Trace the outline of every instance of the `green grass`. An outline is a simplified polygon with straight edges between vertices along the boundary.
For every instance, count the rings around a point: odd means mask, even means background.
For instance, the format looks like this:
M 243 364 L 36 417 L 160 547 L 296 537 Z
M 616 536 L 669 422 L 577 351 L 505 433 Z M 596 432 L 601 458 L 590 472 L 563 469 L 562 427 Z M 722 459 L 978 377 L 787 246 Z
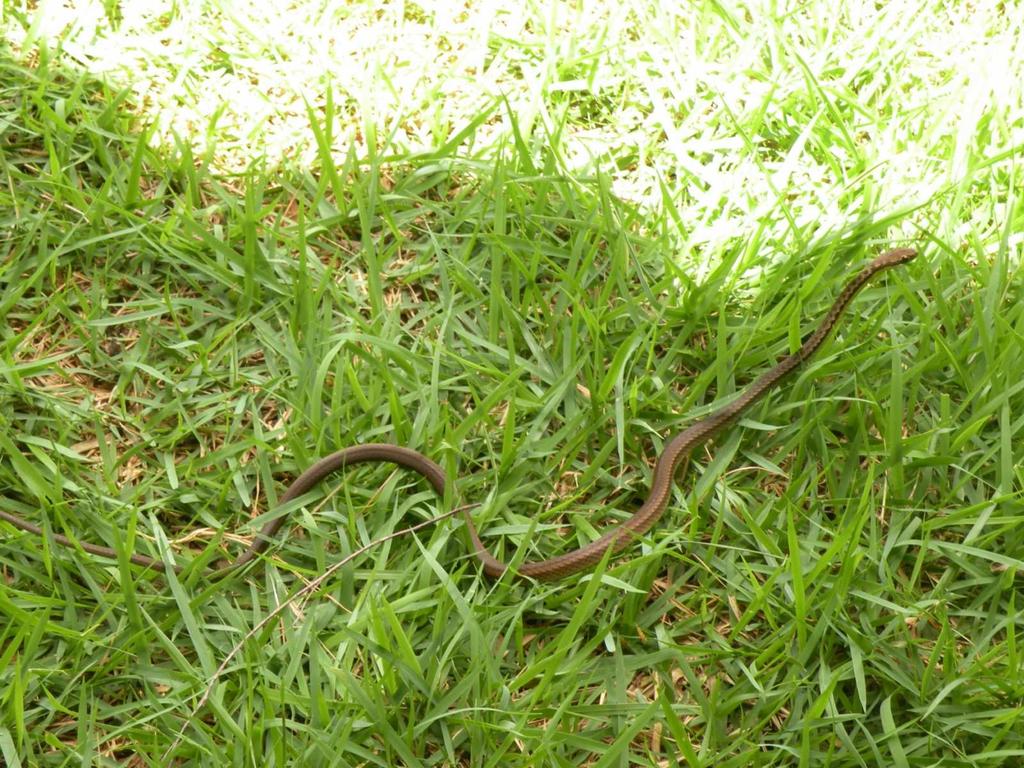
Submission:
M 698 3 L 677 15 L 655 4 L 555 6 L 451 15 L 441 7 L 359 3 L 331 18 L 300 3 L 269 39 L 251 7 L 210 2 L 148 16 L 129 3 L 55 27 L 55 5 L 22 12 L 6 3 L 9 48 L 0 59 L 0 506 L 57 532 L 122 549 L 122 562 L 103 561 L 0 525 L 0 763 L 7 765 L 852 766 L 1012 766 L 1024 763 L 1024 671 L 1018 639 L 1024 542 L 1021 458 L 1024 362 L 1018 149 L 1021 78 L 990 92 L 978 84 L 995 49 L 1008 45 L 997 71 L 1020 74 L 1020 14 L 979 3 L 968 20 L 940 4 L 802 4 L 795 8 Z M 472 558 L 458 518 L 374 544 L 320 582 L 315 579 L 361 547 L 469 501 L 489 545 L 505 559 L 540 559 L 588 542 L 645 497 L 651 464 L 666 438 L 724 401 L 800 343 L 854 270 L 882 249 L 910 242 L 920 258 L 868 286 L 823 352 L 744 421 L 694 456 L 659 527 L 605 570 L 549 585 L 488 580 Z M 200 566 L 249 542 L 293 475 L 338 447 L 375 440 L 412 446 L 434 457 L 454 480 L 451 498 L 438 500 L 425 482 L 383 466 L 353 470 L 308 499 L 267 557 L 243 575 L 211 585 Z M 313 53 L 336 24 L 373 74 L 344 80 L 336 50 L 318 72 Z M 127 564 L 133 550 L 197 566 L 163 580 Z M 267 96 L 257 109 L 233 97 L 213 116 L 202 107 L 236 80 Z M 117 68 L 110 51 L 149 53 Z

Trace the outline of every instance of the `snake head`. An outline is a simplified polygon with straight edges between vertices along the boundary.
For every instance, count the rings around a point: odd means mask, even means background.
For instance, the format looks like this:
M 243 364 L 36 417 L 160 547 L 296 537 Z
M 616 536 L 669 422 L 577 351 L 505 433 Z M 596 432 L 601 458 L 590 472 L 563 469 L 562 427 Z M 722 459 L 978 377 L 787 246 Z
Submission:
M 903 264 L 913 260 L 917 255 L 917 251 L 912 248 L 900 248 L 887 251 L 878 256 L 872 263 L 873 267 L 881 268 Z

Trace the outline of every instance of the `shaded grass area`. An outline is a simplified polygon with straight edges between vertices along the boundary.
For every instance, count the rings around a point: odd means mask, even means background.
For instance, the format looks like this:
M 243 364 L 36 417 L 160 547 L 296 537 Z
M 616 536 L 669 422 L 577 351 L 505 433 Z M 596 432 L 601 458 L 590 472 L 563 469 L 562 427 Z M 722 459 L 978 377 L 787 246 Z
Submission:
M 166 581 L 4 528 L 0 542 L 0 755 L 9 764 L 161 764 L 180 730 L 185 736 L 168 758 L 213 764 L 452 765 L 1012 765 L 1024 752 L 1018 607 L 1022 558 L 1019 443 L 1022 309 L 1009 236 L 1020 228 L 1020 206 L 990 192 L 1021 181 L 1013 169 L 966 182 L 936 205 L 944 221 L 971 217 L 990 200 L 1004 233 L 991 261 L 985 232 L 950 247 L 939 226 L 921 233 L 924 258 L 864 291 L 838 337 L 796 379 L 690 464 L 664 525 L 601 575 L 548 586 L 482 578 L 455 522 L 376 548 L 245 646 L 202 711 L 191 711 L 219 663 L 245 633 L 305 582 L 356 546 L 445 509 L 425 484 L 384 467 L 348 473 L 326 501 L 310 498 L 272 554 L 243 577 L 212 585 L 198 567 Z M 692 276 L 674 259 L 672 224 L 613 196 L 606 177 L 566 178 L 556 140 L 512 142 L 496 158 L 467 156 L 454 149 L 396 159 L 384 150 L 319 170 L 215 176 L 185 149 L 175 158 L 154 155 L 112 94 L 87 80 L 3 62 L 3 96 L 0 418 L 0 505 L 67 535 L 186 562 L 240 546 L 264 521 L 286 479 L 332 449 L 355 442 L 390 441 L 422 449 L 447 468 L 463 501 L 477 501 L 485 540 L 504 557 L 538 559 L 591 540 L 604 525 L 629 513 L 646 492 L 649 467 L 664 439 L 791 351 L 824 311 L 853 267 L 888 244 L 895 218 L 875 215 L 869 189 L 856 224 L 839 233 L 805 229 L 807 248 L 766 265 L 757 233 Z

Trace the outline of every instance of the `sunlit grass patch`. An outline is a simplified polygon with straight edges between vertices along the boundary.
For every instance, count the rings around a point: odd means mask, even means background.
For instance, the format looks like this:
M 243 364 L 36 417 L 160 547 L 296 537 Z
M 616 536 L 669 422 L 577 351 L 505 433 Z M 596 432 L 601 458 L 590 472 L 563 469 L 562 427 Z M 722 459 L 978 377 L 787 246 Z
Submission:
M 210 3 L 47 3 L 34 12 L 7 10 L 7 37 L 24 55 L 43 43 L 63 60 L 128 88 L 155 145 L 175 153 L 182 142 L 217 170 L 241 171 L 254 163 L 323 162 L 310 120 L 329 127 L 333 162 L 374 149 L 398 155 L 440 148 L 468 124 L 481 122 L 461 150 L 483 158 L 510 151 L 517 130 L 531 151 L 543 155 L 545 143 L 557 145 L 558 169 L 583 178 L 597 171 L 612 178 L 615 192 L 651 210 L 671 211 L 685 234 L 676 257 L 686 262 L 689 249 L 713 255 L 760 230 L 773 250 L 800 248 L 811 233 L 841 230 L 854 209 L 906 210 L 971 177 L 979 164 L 1020 141 L 1021 79 L 1001 75 L 1020 69 L 1021 17 L 995 1 L 966 5 L 910 2 L 828 4 L 664 6 L 656 4 L 410 3 Z M 925 213 L 910 221 L 930 225 L 934 218 Z

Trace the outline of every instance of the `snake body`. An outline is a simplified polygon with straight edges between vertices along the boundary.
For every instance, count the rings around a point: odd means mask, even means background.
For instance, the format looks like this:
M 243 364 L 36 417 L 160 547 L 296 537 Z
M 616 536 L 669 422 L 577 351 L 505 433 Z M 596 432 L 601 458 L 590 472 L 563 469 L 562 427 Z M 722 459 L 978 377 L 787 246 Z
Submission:
M 737 398 L 669 439 L 655 463 L 649 494 L 637 512 L 589 544 L 550 559 L 522 563 L 513 570 L 516 575 L 541 580 L 555 580 L 591 567 L 608 555 L 615 555 L 653 527 L 667 508 L 676 471 L 694 449 L 724 429 L 812 356 L 823 344 L 858 291 L 881 270 L 908 262 L 916 256 L 915 249 L 901 248 L 882 253 L 849 281 L 815 331 L 805 340 L 797 351 L 785 357 L 746 388 Z M 390 444 L 364 444 L 344 448 L 321 459 L 295 478 L 279 501 L 283 505 L 309 491 L 328 475 L 340 469 L 363 463 L 389 462 L 411 470 L 423 476 L 441 496 L 445 494 L 445 474 L 439 465 L 418 451 Z M 265 524 L 251 545 L 233 561 L 220 566 L 218 573 L 234 571 L 255 559 L 267 548 L 286 518 L 278 515 Z M 489 576 L 498 578 L 510 567 L 492 555 L 482 542 L 467 508 L 463 512 L 476 556 Z M 52 540 L 63 546 L 77 548 L 102 557 L 117 559 L 118 553 L 113 548 L 71 540 L 60 534 L 52 534 Z M 18 528 L 40 536 L 46 535 L 41 528 L 16 515 L 0 510 L 0 518 Z M 133 553 L 129 559 L 136 565 L 161 571 L 166 569 L 165 561 Z

